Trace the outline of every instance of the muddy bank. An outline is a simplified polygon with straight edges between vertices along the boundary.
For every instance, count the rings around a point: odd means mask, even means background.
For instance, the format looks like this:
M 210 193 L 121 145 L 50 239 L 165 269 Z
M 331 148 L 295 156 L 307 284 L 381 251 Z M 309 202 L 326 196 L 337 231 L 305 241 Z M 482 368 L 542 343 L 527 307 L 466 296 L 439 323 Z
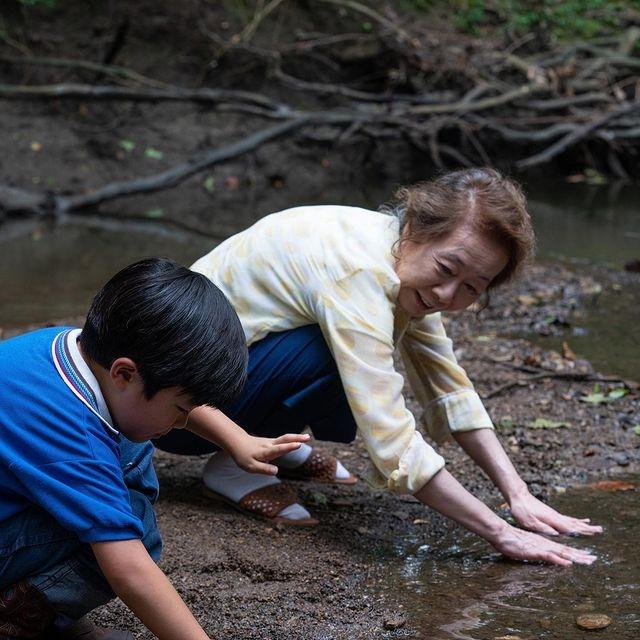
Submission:
M 443 2 L 427 12 L 391 8 L 390 3 L 376 2 L 363 14 L 362 3 L 276 3 L 253 25 L 246 3 L 204 3 L 193 0 L 175 5 L 140 2 L 109 3 L 100 8 L 74 0 L 65 0 L 54 10 L 17 8 L 11 1 L 0 12 L 7 35 L 0 42 L 0 94 L 4 129 L 0 213 L 65 215 L 72 201 L 113 182 L 153 175 L 186 163 L 203 151 L 219 149 L 282 120 L 315 114 L 313 122 L 232 160 L 188 178 L 181 186 L 145 197 L 135 196 L 101 207 L 102 214 L 168 220 L 219 237 L 233 220 L 228 204 L 245 209 L 249 216 L 282 208 L 286 201 L 303 203 L 323 201 L 334 184 L 387 184 L 411 182 L 441 170 L 488 163 L 510 170 L 537 171 L 542 168 L 575 181 L 606 181 L 606 175 L 626 180 L 636 176 L 634 126 L 639 122 L 632 90 L 638 60 L 631 55 L 640 32 L 624 19 L 605 45 L 564 44 L 559 48 L 539 33 L 519 39 L 496 25 L 482 38 L 457 29 Z M 110 90 L 137 93 L 154 90 L 178 93 L 182 98 L 105 97 Z M 224 99 L 183 99 L 182 91 L 227 91 Z M 347 191 L 339 202 L 355 202 Z M 322 120 L 329 113 L 341 121 Z M 23 206 L 33 196 L 38 203 Z
M 157 464 L 162 490 L 157 512 L 166 547 L 161 565 L 213 638 L 292 639 L 306 640 L 399 637 L 413 629 L 411 613 L 403 614 L 402 594 L 388 589 L 388 564 L 408 540 L 431 543 L 454 529 L 450 523 L 409 497 L 374 491 L 361 482 L 353 488 L 294 483 L 302 498 L 320 520 L 319 527 L 309 530 L 284 529 L 242 516 L 229 508 L 209 503 L 201 494 L 199 475 L 205 458 L 184 458 L 158 452 Z M 582 401 L 594 391 L 594 382 L 550 377 L 511 387 L 486 401 L 502 442 L 534 493 L 546 499 L 572 485 L 640 469 L 640 438 L 631 428 L 640 423 L 640 401 L 634 384 L 625 396 L 598 405 Z M 604 286 L 613 272 L 602 273 L 600 278 L 578 277 L 563 267 L 537 265 L 527 280 L 498 294 L 485 318 L 467 314 L 449 317 L 448 330 L 454 337 L 460 359 L 484 396 L 511 382 L 528 378 L 532 369 L 571 374 L 592 372 L 589 364 L 575 356 L 545 351 L 524 340 L 497 337 L 506 328 L 524 331 L 551 316 L 561 314 L 571 322 L 571 307 L 579 307 L 597 284 Z M 453 443 L 440 447 L 450 470 L 472 492 L 508 516 L 499 494 Z M 124 625 L 138 633 L 138 638 L 150 638 L 119 603 L 113 603 L 94 615 L 98 622 Z M 353 472 L 362 473 L 368 464 L 367 455 L 359 442 L 353 447 L 321 445 L 336 453 Z M 623 387 L 620 382 L 602 382 L 601 392 Z M 528 298 L 537 291 L 546 293 L 535 306 Z M 541 429 L 540 419 L 564 425 Z M 398 631 L 387 630 L 400 620 L 406 621 Z

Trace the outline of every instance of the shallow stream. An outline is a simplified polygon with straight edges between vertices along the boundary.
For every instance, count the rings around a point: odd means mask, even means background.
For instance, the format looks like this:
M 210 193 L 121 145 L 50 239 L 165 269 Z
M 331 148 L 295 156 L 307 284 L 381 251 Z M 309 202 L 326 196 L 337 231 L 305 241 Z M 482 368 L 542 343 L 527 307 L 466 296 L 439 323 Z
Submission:
M 604 526 L 605 532 L 597 537 L 565 539 L 570 545 L 592 549 L 599 559 L 589 567 L 575 566 L 564 568 L 510 562 L 491 552 L 489 547 L 476 537 L 460 530 L 430 545 L 405 540 L 397 549 L 399 557 L 389 575 L 388 585 L 395 601 L 402 594 L 403 611 L 408 623 L 405 629 L 386 633 L 387 637 L 421 638 L 432 640 L 490 640 L 507 636 L 524 640 L 541 639 L 582 640 L 588 638 L 607 640 L 638 640 L 640 636 L 640 555 L 637 550 L 640 537 L 640 504 L 638 498 L 638 477 L 627 481 L 637 487 L 631 490 L 611 492 L 587 488 L 573 489 L 553 499 L 553 506 L 563 512 L 591 518 L 593 522 Z M 612 623 L 604 629 L 587 631 L 577 627 L 576 620 L 580 615 L 596 613 L 608 616 Z

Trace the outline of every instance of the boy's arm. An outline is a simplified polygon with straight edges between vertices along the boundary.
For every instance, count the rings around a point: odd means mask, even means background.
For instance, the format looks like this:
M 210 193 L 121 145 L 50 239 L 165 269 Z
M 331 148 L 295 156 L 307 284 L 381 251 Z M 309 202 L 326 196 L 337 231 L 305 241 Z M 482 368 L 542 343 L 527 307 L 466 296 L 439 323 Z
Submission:
M 261 473 L 275 476 L 279 469 L 274 465 L 266 464 L 271 460 L 299 448 L 301 443 L 306 442 L 310 436 L 306 434 L 287 434 L 274 439 L 251 436 L 243 429 L 219 410 L 206 406 L 200 406 L 190 412 L 186 428 L 197 435 L 218 445 L 230 453 L 238 465 L 246 471 L 253 473 Z
M 107 580 L 116 594 L 124 603 L 159 640 L 208 640 L 209 638 L 198 623 L 161 569 L 155 564 L 140 540 L 129 540 L 91 543 L 92 549 L 99 565 Z

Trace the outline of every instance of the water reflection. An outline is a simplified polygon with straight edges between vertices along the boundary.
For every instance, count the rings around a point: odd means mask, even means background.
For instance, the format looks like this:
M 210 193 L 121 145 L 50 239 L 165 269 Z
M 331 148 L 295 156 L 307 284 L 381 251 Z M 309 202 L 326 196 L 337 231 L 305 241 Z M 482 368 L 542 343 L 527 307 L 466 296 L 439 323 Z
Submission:
M 568 568 L 510 562 L 488 553 L 488 547 L 474 536 L 459 531 L 430 545 L 406 543 L 397 550 L 402 559 L 397 566 L 392 591 L 406 596 L 403 602 L 411 629 L 404 632 L 403 637 L 426 638 L 437 640 L 485 640 L 507 635 L 529 638 L 576 640 L 584 638 L 586 633 L 575 625 L 577 615 L 590 612 L 604 613 L 614 620 L 609 628 L 597 632 L 597 637 L 608 640 L 640 639 L 640 562 L 636 551 L 640 532 L 637 492 L 610 493 L 585 489 L 576 489 L 557 499 L 556 506 L 562 511 L 584 514 L 606 527 L 603 536 L 589 539 L 570 539 L 569 544 L 593 549 L 600 559 L 590 567 L 575 566 Z

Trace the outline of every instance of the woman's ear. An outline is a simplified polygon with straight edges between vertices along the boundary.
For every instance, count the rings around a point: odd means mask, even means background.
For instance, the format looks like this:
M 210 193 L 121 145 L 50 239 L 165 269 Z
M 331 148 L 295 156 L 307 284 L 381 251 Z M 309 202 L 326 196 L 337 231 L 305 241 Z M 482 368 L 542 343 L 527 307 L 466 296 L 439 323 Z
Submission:
M 129 358 L 121 357 L 113 361 L 109 371 L 110 378 L 114 385 L 120 390 L 125 390 L 129 385 L 137 380 L 139 375 L 137 366 L 134 361 Z

